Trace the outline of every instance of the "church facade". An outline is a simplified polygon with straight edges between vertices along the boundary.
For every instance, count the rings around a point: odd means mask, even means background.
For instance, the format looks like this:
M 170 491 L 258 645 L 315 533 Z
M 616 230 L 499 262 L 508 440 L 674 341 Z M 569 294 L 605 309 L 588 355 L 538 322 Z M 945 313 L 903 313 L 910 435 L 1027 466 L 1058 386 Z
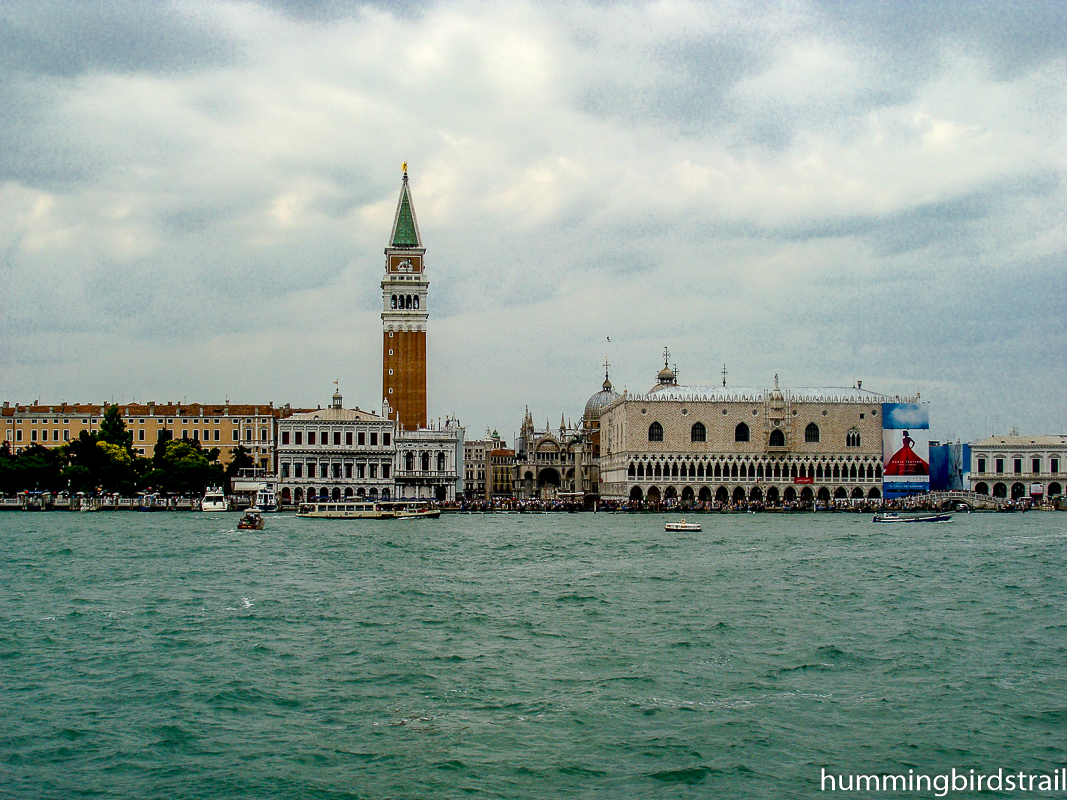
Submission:
M 600 413 L 600 490 L 605 499 L 654 503 L 698 502 L 778 504 L 882 497 L 882 403 L 907 401 L 862 389 L 860 385 L 852 388 L 779 388 L 776 376 L 774 388 L 681 386 L 666 361 L 649 393 L 621 395 Z

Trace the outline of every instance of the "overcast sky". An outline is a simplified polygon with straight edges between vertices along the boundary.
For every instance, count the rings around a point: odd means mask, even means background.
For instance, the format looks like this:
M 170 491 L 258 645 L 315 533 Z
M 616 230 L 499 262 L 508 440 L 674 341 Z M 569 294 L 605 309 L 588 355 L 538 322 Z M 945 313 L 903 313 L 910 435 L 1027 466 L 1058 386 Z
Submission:
M 932 437 L 974 439 L 994 430 L 1040 434 L 1066 431 L 1067 2 L 936 3 L 442 2 L 0 2 L 0 398 L 14 402 L 191 401 L 325 405 L 338 379 L 346 404 L 381 411 L 381 275 L 405 159 L 430 278 L 429 414 L 458 416 L 472 437 L 493 426 L 510 440 L 527 405 L 537 421 L 579 418 L 609 359 L 616 389 L 648 390 L 667 346 L 685 383 L 732 385 L 853 386 L 930 400 Z

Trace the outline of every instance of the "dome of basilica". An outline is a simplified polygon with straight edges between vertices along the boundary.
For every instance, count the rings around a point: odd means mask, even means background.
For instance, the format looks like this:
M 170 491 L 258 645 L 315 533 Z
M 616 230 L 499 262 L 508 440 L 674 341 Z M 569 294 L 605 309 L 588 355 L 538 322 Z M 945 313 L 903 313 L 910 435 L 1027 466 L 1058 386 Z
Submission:
M 609 405 L 621 396 L 613 390 L 612 385 L 606 373 L 602 390 L 591 396 L 586 404 L 583 419 L 585 428 L 598 427 L 601 412 Z

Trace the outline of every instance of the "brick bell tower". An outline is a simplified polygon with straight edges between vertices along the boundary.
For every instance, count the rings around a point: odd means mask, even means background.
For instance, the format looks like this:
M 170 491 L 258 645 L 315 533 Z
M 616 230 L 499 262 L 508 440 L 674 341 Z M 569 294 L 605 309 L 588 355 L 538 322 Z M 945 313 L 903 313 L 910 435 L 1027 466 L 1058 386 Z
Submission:
M 386 262 L 385 275 L 381 283 L 383 294 L 383 404 L 390 418 L 397 420 L 403 430 L 414 430 L 427 427 L 426 359 L 427 301 L 428 283 L 424 274 L 424 249 L 419 233 L 408 184 L 407 163 L 403 166 L 403 180 L 389 247 L 385 248 Z

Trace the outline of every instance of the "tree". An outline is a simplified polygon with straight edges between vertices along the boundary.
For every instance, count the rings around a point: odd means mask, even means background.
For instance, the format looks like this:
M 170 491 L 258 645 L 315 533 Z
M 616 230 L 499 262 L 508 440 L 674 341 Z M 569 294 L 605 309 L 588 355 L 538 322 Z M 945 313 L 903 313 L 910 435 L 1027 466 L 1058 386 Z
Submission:
M 242 445 L 238 445 L 238 447 L 231 450 L 231 460 L 227 466 L 225 473 L 227 478 L 231 479 L 239 475 L 240 470 L 254 468 L 254 460 L 249 450 Z
M 165 443 L 165 448 L 157 465 L 143 477 L 144 482 L 152 481 L 152 485 L 167 492 L 191 495 L 202 494 L 208 485 L 222 485 L 224 481 L 224 470 L 217 464 L 211 464 L 201 451 L 198 442 L 185 440 L 173 440 Z
M 133 433 L 128 431 L 117 406 L 112 405 L 107 407 L 101 420 L 98 438 L 104 442 L 121 447 L 132 454 Z
M 63 448 L 50 449 L 34 444 L 12 458 L 9 454 L 0 461 L 0 491 L 6 494 L 13 494 L 23 491 L 61 491 L 67 488 L 66 480 L 62 477 L 62 471 L 66 457 Z
M 172 440 L 172 432 L 168 429 L 164 428 L 158 431 L 157 441 L 153 449 L 153 466 L 158 468 L 163 464 L 166 455 L 167 443 Z

